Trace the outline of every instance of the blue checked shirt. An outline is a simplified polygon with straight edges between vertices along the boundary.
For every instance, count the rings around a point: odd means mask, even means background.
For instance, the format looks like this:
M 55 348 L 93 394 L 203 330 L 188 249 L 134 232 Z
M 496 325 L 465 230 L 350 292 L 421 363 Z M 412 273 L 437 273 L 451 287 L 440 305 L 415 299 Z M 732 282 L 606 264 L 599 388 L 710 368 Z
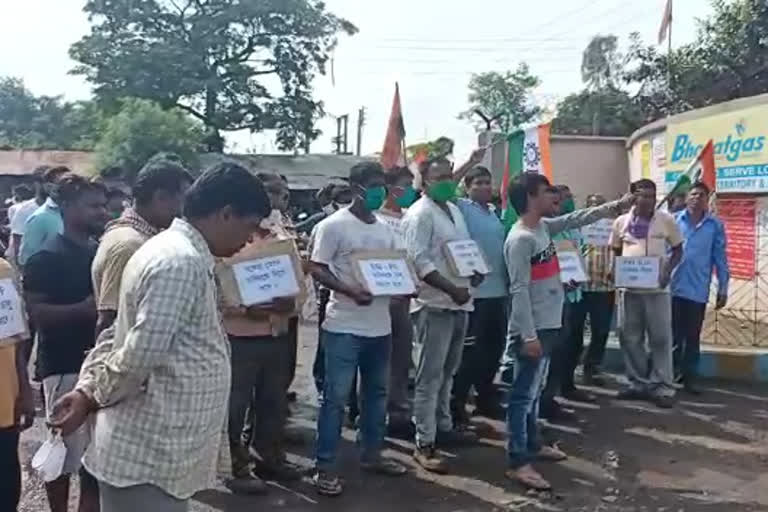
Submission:
M 681 262 L 674 272 L 671 282 L 671 289 L 673 296 L 704 304 L 708 302 L 712 274 L 713 268 L 716 272 L 718 280 L 718 294 L 727 295 L 730 275 L 726 254 L 726 236 L 722 222 L 717 218 L 709 213 L 705 214 L 701 221 L 694 225 L 686 209 L 678 213 L 675 217 L 676 222 L 684 238 L 683 255 Z

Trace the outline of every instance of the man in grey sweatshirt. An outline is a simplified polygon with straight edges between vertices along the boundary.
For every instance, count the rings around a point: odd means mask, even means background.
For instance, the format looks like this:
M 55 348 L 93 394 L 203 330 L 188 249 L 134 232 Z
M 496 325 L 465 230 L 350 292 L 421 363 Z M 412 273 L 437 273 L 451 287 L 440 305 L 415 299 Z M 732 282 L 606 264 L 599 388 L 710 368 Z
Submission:
M 546 192 L 550 185 L 545 176 L 534 173 L 523 173 L 514 180 L 509 190 L 509 199 L 520 217 L 509 233 L 505 242 L 505 260 L 510 279 L 511 313 L 508 329 L 507 353 L 515 358 L 516 365 L 507 408 L 508 464 L 507 477 L 529 487 L 546 491 L 552 486 L 530 465 L 534 459 L 561 460 L 567 457 L 561 450 L 539 444 L 536 425 L 538 415 L 539 401 L 548 370 L 551 347 L 557 342 L 561 325 L 564 294 L 557 254 L 551 236 L 568 229 L 575 229 L 603 218 L 616 216 L 631 205 L 634 197 L 628 194 L 622 199 L 593 208 L 580 210 L 553 218 L 543 218 L 551 211 L 553 196 Z

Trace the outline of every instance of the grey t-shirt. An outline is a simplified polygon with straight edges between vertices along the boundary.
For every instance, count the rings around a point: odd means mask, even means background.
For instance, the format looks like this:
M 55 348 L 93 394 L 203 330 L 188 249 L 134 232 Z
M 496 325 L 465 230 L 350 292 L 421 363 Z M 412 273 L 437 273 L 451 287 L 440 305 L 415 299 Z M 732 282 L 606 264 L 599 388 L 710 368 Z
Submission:
M 564 297 L 563 286 L 560 279 L 560 269 L 552 236 L 567 229 L 573 229 L 590 224 L 600 219 L 618 215 L 620 202 L 616 201 L 593 208 L 578 210 L 572 213 L 552 218 L 541 219 L 537 226 L 531 228 L 524 225 L 519 219 L 507 236 L 504 246 L 504 256 L 510 280 L 511 312 L 507 334 L 521 336 L 523 340 L 536 338 L 538 329 L 559 329 L 562 325 L 562 312 Z

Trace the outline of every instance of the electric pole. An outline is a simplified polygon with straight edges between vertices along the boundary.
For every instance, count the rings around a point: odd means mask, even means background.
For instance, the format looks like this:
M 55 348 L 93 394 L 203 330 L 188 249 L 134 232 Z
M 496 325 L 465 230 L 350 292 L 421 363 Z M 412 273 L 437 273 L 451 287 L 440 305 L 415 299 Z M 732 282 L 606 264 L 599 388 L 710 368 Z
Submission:
M 357 132 L 357 137 L 356 144 L 357 142 L 356 151 L 356 155 L 361 157 L 362 136 L 363 130 L 366 120 L 366 110 L 364 106 L 359 109 L 358 113 Z

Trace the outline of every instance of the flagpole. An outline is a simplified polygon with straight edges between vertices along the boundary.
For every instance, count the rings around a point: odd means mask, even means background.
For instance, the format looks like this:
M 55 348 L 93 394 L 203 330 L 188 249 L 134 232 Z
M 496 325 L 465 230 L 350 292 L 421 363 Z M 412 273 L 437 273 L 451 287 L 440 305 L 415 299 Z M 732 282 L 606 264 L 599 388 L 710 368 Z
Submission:
M 667 68 L 668 76 L 668 84 L 671 91 L 672 85 L 672 31 L 674 19 L 673 12 L 674 4 L 673 0 L 669 0 L 670 11 L 669 15 L 668 38 L 668 70 Z

